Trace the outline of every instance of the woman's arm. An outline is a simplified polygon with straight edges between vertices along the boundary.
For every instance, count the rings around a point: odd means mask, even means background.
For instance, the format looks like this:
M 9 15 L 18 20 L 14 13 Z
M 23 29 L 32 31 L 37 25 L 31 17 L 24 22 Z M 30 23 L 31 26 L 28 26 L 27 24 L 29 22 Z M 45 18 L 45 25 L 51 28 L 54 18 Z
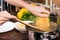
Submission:
M 25 7 L 27 4 L 25 1 L 21 0 L 3 0 L 10 4 L 20 7 Z
M 46 17 L 50 15 L 49 14 L 49 10 L 48 12 L 44 7 L 37 6 L 33 6 L 30 4 L 29 4 L 22 0 L 4 0 L 7 2 L 11 4 L 19 7 L 23 7 L 27 9 L 31 12 L 33 13 L 31 14 L 34 14 L 36 16 Z M 44 12 L 48 13 L 47 15 L 40 14 L 42 13 L 40 12 Z

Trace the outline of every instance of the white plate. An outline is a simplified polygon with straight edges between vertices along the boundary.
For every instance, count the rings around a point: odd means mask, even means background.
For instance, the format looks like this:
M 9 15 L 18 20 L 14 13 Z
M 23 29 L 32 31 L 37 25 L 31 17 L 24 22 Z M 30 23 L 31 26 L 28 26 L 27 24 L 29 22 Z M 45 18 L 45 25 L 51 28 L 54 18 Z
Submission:
M 7 22 L 0 26 L 0 33 L 2 33 L 10 31 L 14 29 L 15 25 L 13 22 L 7 21 Z
M 15 27 L 18 31 L 18 28 L 16 26 L 18 23 L 17 24 L 9 21 L 6 22 L 2 25 L 0 27 L 0 33 L 3 33 L 13 30 Z M 32 21 L 22 21 L 25 23 L 30 23 L 34 21 Z M 25 29 L 23 30 L 26 30 L 26 28 L 22 28 L 20 29 L 19 30 Z

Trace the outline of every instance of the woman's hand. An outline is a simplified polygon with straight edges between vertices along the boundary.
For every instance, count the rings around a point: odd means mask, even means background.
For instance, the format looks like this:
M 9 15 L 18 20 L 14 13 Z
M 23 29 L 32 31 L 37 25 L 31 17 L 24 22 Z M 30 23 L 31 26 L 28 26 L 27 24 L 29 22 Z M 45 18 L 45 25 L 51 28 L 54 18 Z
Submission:
M 7 21 L 7 20 L 12 19 L 13 19 L 17 18 L 6 11 L 1 11 L 0 14 L 0 25 Z
M 31 12 L 36 16 L 44 17 L 48 17 L 50 13 L 50 12 L 43 7 L 39 6 L 28 5 L 24 7 L 26 7 L 26 9 L 27 9 Z M 42 14 L 42 12 L 46 13 L 48 14 Z

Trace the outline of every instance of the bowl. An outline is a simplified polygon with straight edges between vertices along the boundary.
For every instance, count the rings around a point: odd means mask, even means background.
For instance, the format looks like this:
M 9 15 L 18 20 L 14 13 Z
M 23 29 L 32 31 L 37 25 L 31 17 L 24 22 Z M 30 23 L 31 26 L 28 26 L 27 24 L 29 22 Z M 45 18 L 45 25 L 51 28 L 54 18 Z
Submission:
M 15 25 L 17 26 L 14 28 L 22 33 L 26 33 L 27 29 L 26 31 L 26 25 L 23 24 L 19 22 L 16 22 Z M 33 21 L 22 21 L 25 23 L 33 23 Z

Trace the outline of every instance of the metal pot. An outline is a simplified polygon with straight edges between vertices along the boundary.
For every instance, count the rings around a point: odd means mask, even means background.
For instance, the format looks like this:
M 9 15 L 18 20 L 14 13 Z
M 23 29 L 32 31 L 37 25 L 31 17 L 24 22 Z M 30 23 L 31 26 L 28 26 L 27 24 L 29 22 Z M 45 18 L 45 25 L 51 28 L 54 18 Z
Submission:
M 47 32 L 41 31 L 31 27 L 27 27 L 27 31 L 28 30 L 33 31 L 33 36 L 34 40 L 60 40 L 58 39 L 59 37 L 59 29 L 58 31 L 59 26 L 57 25 L 59 25 L 57 21 L 58 21 L 57 18 L 58 20 L 58 15 L 56 14 L 50 14 L 50 18 L 49 16 L 50 20 L 50 27 L 51 31 L 49 32 Z M 28 31 L 28 32 L 29 32 L 30 31 Z

